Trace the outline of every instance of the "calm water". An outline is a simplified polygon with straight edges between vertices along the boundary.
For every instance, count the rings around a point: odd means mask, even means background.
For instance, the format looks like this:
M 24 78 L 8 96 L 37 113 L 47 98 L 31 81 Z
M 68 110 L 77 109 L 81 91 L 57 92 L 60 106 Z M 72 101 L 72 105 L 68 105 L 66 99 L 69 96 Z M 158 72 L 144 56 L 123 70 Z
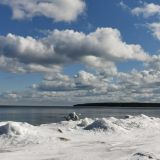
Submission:
M 69 113 L 74 111 L 77 113 L 81 113 L 81 118 L 87 117 L 94 118 L 98 118 L 114 116 L 115 117 L 122 118 L 126 115 L 135 115 L 144 114 L 149 116 L 160 117 L 160 108 L 117 108 L 97 108 L 80 108 L 74 109 L 69 107 L 65 108 L 44 108 L 40 107 L 40 108 L 35 107 L 29 108 L 25 107 L 19 108 L 21 107 L 2 107 L 4 108 L 0 108 L 0 121 L 10 121 L 27 122 L 31 124 L 36 125 L 48 123 L 58 122 L 64 120 L 64 118 L 63 117 L 67 115 Z

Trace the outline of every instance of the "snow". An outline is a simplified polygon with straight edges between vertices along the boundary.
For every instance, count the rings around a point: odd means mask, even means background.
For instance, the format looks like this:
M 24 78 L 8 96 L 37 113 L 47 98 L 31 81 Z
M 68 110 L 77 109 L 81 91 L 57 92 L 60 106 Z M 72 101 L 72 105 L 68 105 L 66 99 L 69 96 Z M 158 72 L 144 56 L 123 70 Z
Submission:
M 160 118 L 150 117 L 143 115 L 137 116 L 127 116 L 123 119 L 118 119 L 114 117 L 106 118 L 97 118 L 93 119 L 87 118 L 76 121 L 63 121 L 59 123 L 46 124 L 38 126 L 34 126 L 27 123 L 17 122 L 0 122 L 0 159 L 5 160 L 94 160 L 160 160 Z
M 23 135 L 30 134 L 34 133 L 33 126 L 26 123 L 9 122 L 8 122 L 4 123 L 3 125 L 3 122 L 0 126 L 0 135 L 11 135 L 9 136 Z

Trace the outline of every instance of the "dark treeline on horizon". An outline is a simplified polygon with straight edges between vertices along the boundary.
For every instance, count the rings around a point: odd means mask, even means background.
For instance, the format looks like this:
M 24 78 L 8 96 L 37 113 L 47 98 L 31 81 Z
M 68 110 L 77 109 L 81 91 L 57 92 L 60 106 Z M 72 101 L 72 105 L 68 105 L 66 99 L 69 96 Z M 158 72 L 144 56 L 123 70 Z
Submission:
M 146 103 L 132 102 L 116 102 L 114 103 L 110 102 L 108 103 L 91 103 L 77 104 L 73 106 L 76 107 L 160 107 L 160 103 Z

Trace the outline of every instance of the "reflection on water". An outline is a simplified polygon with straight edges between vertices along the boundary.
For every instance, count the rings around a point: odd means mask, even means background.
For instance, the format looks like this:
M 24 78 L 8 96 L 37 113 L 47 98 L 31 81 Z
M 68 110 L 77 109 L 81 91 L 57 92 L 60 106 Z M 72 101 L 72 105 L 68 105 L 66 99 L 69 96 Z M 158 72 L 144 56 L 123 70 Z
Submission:
M 0 121 L 10 121 L 27 122 L 34 125 L 38 125 L 41 124 L 58 122 L 64 120 L 64 118 L 63 117 L 67 115 L 69 113 L 74 111 L 78 113 L 81 113 L 81 118 L 87 117 L 94 118 L 110 117 L 112 116 L 120 118 L 122 118 L 126 115 L 133 115 L 144 114 L 149 116 L 160 117 L 160 108 L 117 108 L 119 107 L 115 108 L 110 107 L 106 108 L 76 108 L 67 107 L 65 108 L 45 108 L 39 107 L 41 108 L 31 107 L 27 108 L 27 107 L 2 107 L 4 108 L 0 108 Z

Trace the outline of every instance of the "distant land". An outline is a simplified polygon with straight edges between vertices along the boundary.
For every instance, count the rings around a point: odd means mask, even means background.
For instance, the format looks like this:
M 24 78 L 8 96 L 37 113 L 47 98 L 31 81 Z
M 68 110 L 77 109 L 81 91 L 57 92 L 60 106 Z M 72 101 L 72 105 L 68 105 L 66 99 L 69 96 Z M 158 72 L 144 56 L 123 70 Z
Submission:
M 87 108 L 90 107 L 88 108 L 103 107 L 160 107 L 160 103 L 148 103 L 132 102 L 114 102 L 116 103 L 112 102 L 108 102 L 110 103 L 90 103 L 78 104 L 74 105 L 74 107 L 79 108 L 83 107 Z
M 113 107 L 115 108 L 124 107 L 128 108 L 133 107 L 154 107 L 158 108 L 159 107 L 160 109 L 160 103 L 149 103 L 145 102 L 147 103 L 133 102 L 106 102 L 104 103 L 87 103 L 71 105 L 70 106 L 68 105 L 64 106 L 66 105 L 61 106 L 55 105 L 50 106 L 44 105 L 38 105 L 40 106 L 36 105 L 0 105 L 0 108 L 43 108 L 41 109 L 46 108 L 95 108 L 99 107 L 103 108 L 108 107 Z

